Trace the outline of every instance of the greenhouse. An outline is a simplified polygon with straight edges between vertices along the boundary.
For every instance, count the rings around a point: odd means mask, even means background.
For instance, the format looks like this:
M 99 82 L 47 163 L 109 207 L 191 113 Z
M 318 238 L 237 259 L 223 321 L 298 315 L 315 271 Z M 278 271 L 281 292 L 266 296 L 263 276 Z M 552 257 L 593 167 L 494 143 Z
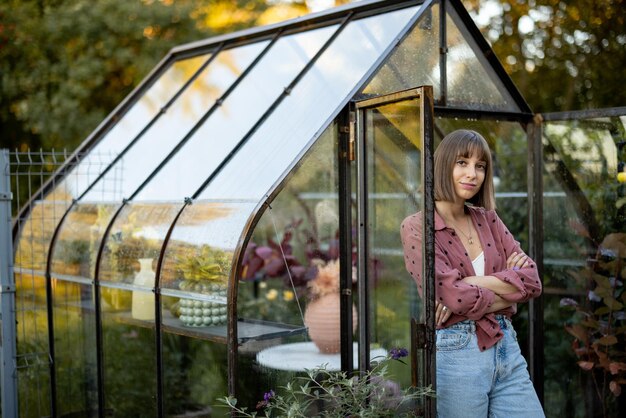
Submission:
M 370 1 L 348 5 L 280 23 L 175 47 L 21 209 L 13 224 L 16 360 L 12 376 L 4 365 L 2 384 L 2 411 L 16 410 L 19 417 L 202 417 L 228 414 L 218 400 L 230 395 L 250 410 L 268 393 L 318 365 L 355 374 L 370 367 L 371 361 L 399 347 L 408 349 L 410 360 L 391 366 L 391 382 L 401 388 L 430 385 L 434 378 L 434 283 L 429 284 L 422 299 L 405 268 L 399 229 L 403 218 L 420 210 L 426 213 L 425 234 L 433 229 L 433 149 L 448 132 L 460 128 L 476 129 L 488 140 L 494 159 L 498 214 L 536 263 L 543 279 L 543 296 L 522 306 L 513 320 L 536 388 L 548 416 L 590 417 L 605 407 L 608 415 L 624 412 L 624 397 L 594 385 L 598 377 L 626 379 L 626 367 L 610 374 L 608 363 L 619 361 L 625 337 L 609 330 L 624 327 L 623 261 L 626 257 L 624 184 L 616 180 L 625 168 L 626 108 L 534 115 L 459 0 Z M 428 416 L 435 416 L 433 399 L 406 406 Z M 424 247 L 424 258 L 434 260 L 433 249 Z M 314 307 L 320 304 L 325 317 L 315 318 Z M 598 361 L 593 371 L 580 362 Z M 318 331 L 317 322 L 336 328 Z M 3 336 L 8 322 L 3 305 Z

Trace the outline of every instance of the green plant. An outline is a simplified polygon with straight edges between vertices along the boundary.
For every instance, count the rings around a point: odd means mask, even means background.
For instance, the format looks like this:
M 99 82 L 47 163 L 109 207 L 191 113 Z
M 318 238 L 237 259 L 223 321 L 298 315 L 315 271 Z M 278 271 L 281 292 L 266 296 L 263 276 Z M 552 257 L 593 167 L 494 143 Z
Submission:
M 112 235 L 108 242 L 107 250 L 109 251 L 108 263 L 110 263 L 107 269 L 113 280 L 121 281 L 129 283 L 132 282 L 134 276 L 139 270 L 139 258 L 155 258 L 158 254 L 158 250 L 153 242 L 145 238 L 134 236 L 130 234 L 124 234 L 120 233 Z
M 324 366 L 306 371 L 306 376 L 299 376 L 282 388 L 281 394 L 271 389 L 257 405 L 257 411 L 249 412 L 246 407 L 237 407 L 237 399 L 231 396 L 219 399 L 230 408 L 234 416 L 243 417 L 269 416 L 288 417 L 324 417 L 328 418 L 417 416 L 411 408 L 415 402 L 427 396 L 435 396 L 431 387 L 401 389 L 397 383 L 389 379 L 389 363 L 395 361 L 404 362 L 400 359 L 408 354 L 406 349 L 396 348 L 391 350 L 387 356 L 373 362 L 373 367 L 361 375 L 351 376 L 342 371 L 329 371 Z M 321 404 L 323 410 L 317 410 Z
M 58 259 L 69 265 L 78 265 L 88 263 L 89 259 L 89 242 L 84 240 L 77 240 L 79 239 L 66 242 L 59 246 L 59 250 L 57 254 Z
M 203 245 L 195 251 L 191 251 L 182 258 L 178 267 L 181 271 L 187 283 L 181 285 L 181 290 L 194 290 L 199 291 L 207 289 L 188 289 L 184 288 L 186 285 L 194 287 L 202 282 L 211 282 L 219 284 L 225 284 L 228 278 L 231 262 L 231 257 L 225 252 L 207 245 Z

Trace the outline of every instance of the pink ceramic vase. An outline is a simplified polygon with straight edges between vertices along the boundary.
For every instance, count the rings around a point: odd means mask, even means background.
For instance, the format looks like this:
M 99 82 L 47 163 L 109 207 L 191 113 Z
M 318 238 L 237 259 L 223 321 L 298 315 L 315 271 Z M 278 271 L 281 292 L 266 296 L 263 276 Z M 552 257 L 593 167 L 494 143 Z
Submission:
M 340 352 L 340 298 L 338 293 L 331 293 L 321 297 L 308 304 L 306 309 L 304 318 L 305 324 L 308 328 L 308 332 L 311 339 L 322 353 L 330 354 Z M 355 306 L 352 306 L 353 320 L 353 333 L 356 329 L 357 325 L 357 314 Z

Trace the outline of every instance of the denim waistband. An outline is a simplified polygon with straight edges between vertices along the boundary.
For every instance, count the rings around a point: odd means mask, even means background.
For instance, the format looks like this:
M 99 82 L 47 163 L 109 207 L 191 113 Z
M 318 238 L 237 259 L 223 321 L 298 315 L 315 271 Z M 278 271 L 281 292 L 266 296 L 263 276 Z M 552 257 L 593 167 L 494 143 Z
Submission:
M 449 329 L 466 330 L 466 331 L 475 332 L 476 328 L 475 321 L 467 319 L 454 324 L 445 328 Z M 508 329 L 513 327 L 508 317 L 504 315 L 495 315 L 495 319 L 499 324 L 501 329 Z
M 474 333 L 475 333 L 476 327 L 475 322 L 472 320 L 464 320 L 459 322 L 445 328 L 446 329 L 453 329 L 457 330 L 468 331 Z

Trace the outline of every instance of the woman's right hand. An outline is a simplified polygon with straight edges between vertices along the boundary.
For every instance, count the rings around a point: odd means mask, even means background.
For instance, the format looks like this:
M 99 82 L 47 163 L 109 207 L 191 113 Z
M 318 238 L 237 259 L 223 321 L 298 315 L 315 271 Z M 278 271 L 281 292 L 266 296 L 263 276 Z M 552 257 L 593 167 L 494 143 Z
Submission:
M 522 252 L 520 253 L 514 252 L 507 259 L 507 269 L 518 270 L 524 267 L 528 264 L 528 256 Z
M 436 325 L 439 326 L 441 325 L 450 318 L 451 314 L 452 314 L 450 310 L 442 304 L 440 302 L 436 301 L 436 309 L 435 313 L 436 315 L 435 319 L 436 321 Z

